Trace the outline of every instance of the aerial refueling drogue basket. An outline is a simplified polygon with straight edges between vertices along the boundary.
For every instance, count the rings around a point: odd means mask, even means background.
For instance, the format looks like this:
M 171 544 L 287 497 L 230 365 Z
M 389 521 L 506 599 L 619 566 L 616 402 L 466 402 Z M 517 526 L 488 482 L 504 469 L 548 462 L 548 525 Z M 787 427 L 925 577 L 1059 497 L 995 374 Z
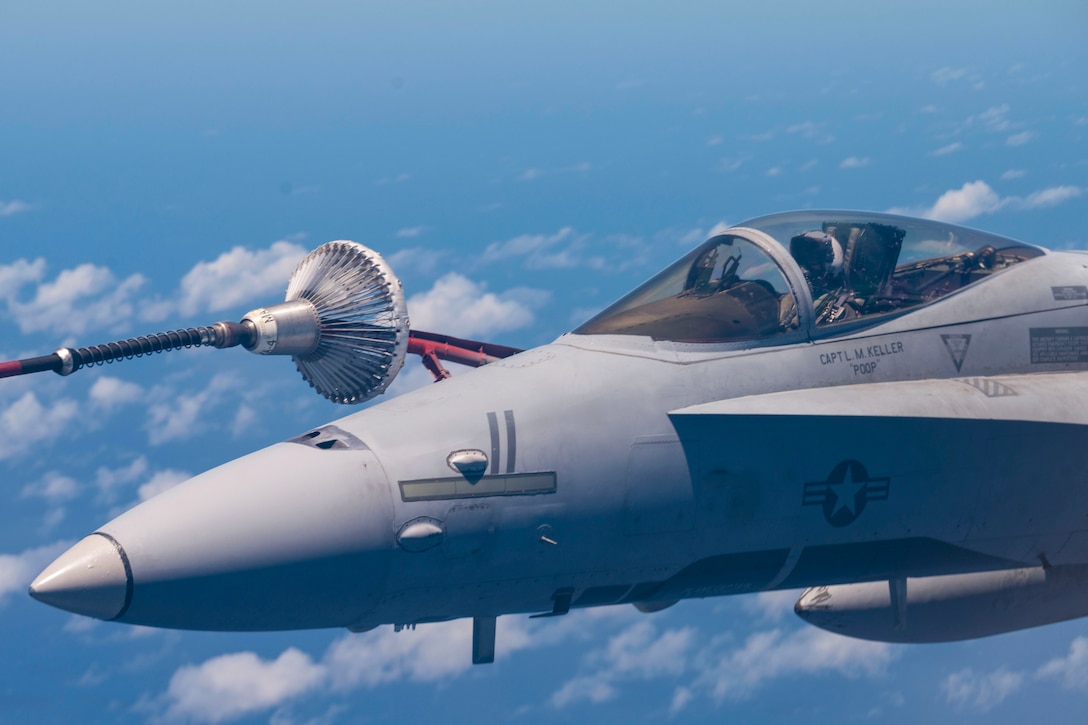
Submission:
M 403 287 L 379 253 L 353 241 L 342 240 L 325 243 L 306 256 L 291 275 L 284 302 L 250 311 L 238 322 L 223 322 L 147 335 L 85 348 L 61 348 L 50 355 L 0 363 L 0 378 L 51 370 L 65 376 L 80 369 L 177 349 L 203 346 L 221 348 L 240 346 L 261 355 L 290 355 L 303 378 L 329 401 L 348 404 L 360 403 L 384 392 L 401 369 L 408 351 L 420 356 L 437 381 L 450 376 L 440 363 L 442 359 L 476 367 L 521 351 L 511 348 L 419 331 L 410 331 Z

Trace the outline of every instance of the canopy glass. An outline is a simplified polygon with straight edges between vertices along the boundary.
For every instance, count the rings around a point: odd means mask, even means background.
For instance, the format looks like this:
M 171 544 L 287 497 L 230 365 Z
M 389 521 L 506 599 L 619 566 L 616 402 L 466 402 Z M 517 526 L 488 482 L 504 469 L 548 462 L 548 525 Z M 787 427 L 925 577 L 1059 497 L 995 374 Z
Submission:
M 575 330 L 575 334 L 623 334 L 686 342 L 724 342 L 762 339 L 798 330 L 803 321 L 798 309 L 812 310 L 812 324 L 819 327 L 896 312 L 939 299 L 1010 266 L 1044 254 L 1044 250 L 996 235 L 939 222 L 866 212 L 804 211 L 758 217 L 712 238 Z

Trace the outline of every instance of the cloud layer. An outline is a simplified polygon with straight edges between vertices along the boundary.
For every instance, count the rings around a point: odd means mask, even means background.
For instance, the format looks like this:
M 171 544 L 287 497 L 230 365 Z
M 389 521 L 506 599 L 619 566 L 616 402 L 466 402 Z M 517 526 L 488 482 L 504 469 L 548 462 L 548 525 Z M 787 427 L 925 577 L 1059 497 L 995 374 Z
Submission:
M 547 293 L 526 288 L 515 289 L 499 294 L 487 291 L 485 284 L 473 281 L 456 272 L 449 272 L 436 281 L 430 290 L 412 296 L 407 300 L 408 311 L 414 328 L 441 332 L 459 337 L 484 337 L 528 326 L 534 321 L 534 310 L 547 302 Z
M 984 181 L 967 182 L 961 188 L 945 191 L 931 207 L 903 207 L 891 209 L 893 213 L 908 214 L 941 221 L 958 223 L 1005 209 L 1023 211 L 1050 207 L 1081 196 L 1084 190 L 1079 187 L 1065 185 L 1051 187 L 1034 192 L 1025 197 L 1011 196 L 1002 197 Z
M 501 617 L 497 637 L 499 662 L 518 652 L 564 645 L 575 648 L 585 637 L 611 630 L 601 647 L 582 656 L 577 675 L 562 683 L 541 706 L 558 710 L 603 703 L 637 691 L 641 683 L 670 685 L 673 695 L 657 707 L 677 714 L 698 697 L 713 703 L 746 699 L 774 680 L 817 673 L 853 678 L 878 676 L 895 657 L 891 646 L 840 637 L 814 628 L 764 630 L 752 633 L 739 644 L 730 633 L 716 635 L 691 626 L 663 628 L 628 607 L 582 611 L 557 623 L 540 625 L 518 617 Z M 470 671 L 471 620 L 459 620 L 397 633 L 390 628 L 338 638 L 318 660 L 291 648 L 272 659 L 262 659 L 251 651 L 224 655 L 177 670 L 159 706 L 175 717 L 213 723 L 282 706 L 307 694 L 370 689 L 398 682 L 430 683 L 450 681 Z

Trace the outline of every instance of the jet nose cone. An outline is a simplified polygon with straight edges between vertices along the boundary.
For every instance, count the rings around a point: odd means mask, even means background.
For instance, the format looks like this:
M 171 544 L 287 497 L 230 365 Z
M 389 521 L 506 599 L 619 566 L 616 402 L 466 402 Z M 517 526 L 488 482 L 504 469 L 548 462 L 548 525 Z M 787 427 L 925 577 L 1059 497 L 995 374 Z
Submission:
M 80 541 L 59 557 L 30 584 L 29 594 L 39 601 L 70 612 L 106 620 L 115 619 L 123 613 L 131 599 L 132 579 L 124 552 L 116 541 L 104 534 L 93 534 Z

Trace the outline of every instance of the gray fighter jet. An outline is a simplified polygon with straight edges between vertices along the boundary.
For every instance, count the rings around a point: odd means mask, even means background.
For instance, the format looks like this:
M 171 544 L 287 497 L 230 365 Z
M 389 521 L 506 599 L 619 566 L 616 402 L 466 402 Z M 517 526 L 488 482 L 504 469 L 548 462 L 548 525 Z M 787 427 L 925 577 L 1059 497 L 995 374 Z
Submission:
M 944 223 L 874 213 L 806 211 L 759 217 L 718 234 L 572 332 L 543 347 L 520 351 L 407 330 L 401 295 L 390 324 L 370 327 L 373 345 L 392 352 L 365 375 L 382 391 L 408 350 L 422 355 L 440 383 L 383 402 L 206 472 L 120 515 L 58 557 L 30 586 L 31 596 L 62 609 L 111 621 L 180 629 L 249 631 L 341 627 L 357 631 L 472 617 L 474 662 L 493 660 L 498 615 L 560 616 L 575 608 L 628 603 L 653 613 L 682 599 L 806 587 L 795 608 L 805 621 L 845 635 L 894 642 L 950 641 L 1000 633 L 1088 615 L 1088 324 L 1088 253 L 1055 251 Z M 250 313 L 241 323 L 202 329 L 199 343 L 292 354 L 306 378 L 329 398 L 356 402 L 350 377 L 368 364 L 369 347 L 335 351 L 336 318 L 311 311 L 329 302 L 301 302 L 312 281 L 292 282 L 287 303 Z M 85 349 L 8 365 L 0 374 L 47 368 L 65 372 L 95 360 Z M 376 255 L 369 257 L 381 288 L 397 293 L 399 284 Z M 488 364 L 448 379 L 440 358 Z M 339 379 L 321 366 L 336 358 Z

